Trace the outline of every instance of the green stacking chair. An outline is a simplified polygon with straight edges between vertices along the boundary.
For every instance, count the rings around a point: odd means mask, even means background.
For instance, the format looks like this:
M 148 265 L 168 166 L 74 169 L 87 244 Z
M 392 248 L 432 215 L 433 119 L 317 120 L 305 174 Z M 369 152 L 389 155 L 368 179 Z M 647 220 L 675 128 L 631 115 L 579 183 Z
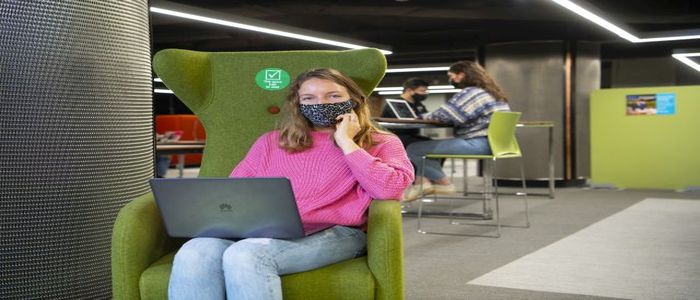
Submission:
M 435 203 L 439 199 L 450 199 L 450 207 L 447 212 L 435 213 L 423 213 L 423 199 L 419 199 L 418 218 L 418 232 L 423 233 L 474 236 L 501 237 L 501 226 L 520 227 L 526 228 L 530 226 L 524 170 L 521 151 L 515 136 L 516 126 L 521 116 L 521 112 L 493 112 L 488 129 L 488 141 L 492 151 L 492 155 L 452 154 L 428 154 L 421 158 L 423 167 L 426 159 L 463 159 L 464 177 L 464 190 L 460 193 L 464 196 L 450 197 L 434 195 Z M 515 194 L 522 196 L 524 207 L 525 223 L 521 226 L 502 225 L 500 218 L 499 196 L 497 180 L 492 179 L 496 171 L 496 163 L 499 159 L 520 158 L 520 169 L 523 192 Z M 473 214 L 452 213 L 452 200 L 474 200 L 468 197 L 466 169 L 468 159 L 478 159 L 485 162 L 484 175 L 484 191 L 480 194 L 484 194 L 484 214 L 481 216 L 487 219 L 492 218 L 495 223 L 490 224 L 476 223 L 467 223 L 455 221 L 453 219 L 473 218 Z M 420 219 L 431 216 L 450 219 L 450 224 L 459 225 L 492 225 L 496 227 L 496 233 L 492 235 L 487 235 L 452 233 L 429 231 L 424 230 Z M 495 203 L 495 212 L 491 212 L 490 203 L 493 199 Z M 492 180 L 493 182 L 493 191 L 489 188 Z M 421 196 L 423 188 L 421 183 Z
M 198 116 L 206 130 L 207 137 L 199 177 L 227 177 L 234 167 L 245 155 L 254 141 L 263 133 L 273 129 L 286 95 L 286 84 L 306 69 L 327 67 L 336 69 L 349 76 L 369 95 L 384 76 L 387 61 L 377 49 L 365 49 L 342 51 L 211 52 L 202 52 L 172 49 L 159 51 L 154 57 L 154 70 L 167 86 Z M 282 277 L 284 299 L 403 299 L 403 255 L 400 204 L 396 201 L 373 200 L 368 210 L 367 256 L 345 261 L 307 272 L 286 275 Z M 173 256 L 184 240 L 170 238 L 166 233 L 152 194 L 148 193 L 134 200 L 121 209 L 114 226 L 112 242 L 112 278 L 114 299 L 166 299 Z

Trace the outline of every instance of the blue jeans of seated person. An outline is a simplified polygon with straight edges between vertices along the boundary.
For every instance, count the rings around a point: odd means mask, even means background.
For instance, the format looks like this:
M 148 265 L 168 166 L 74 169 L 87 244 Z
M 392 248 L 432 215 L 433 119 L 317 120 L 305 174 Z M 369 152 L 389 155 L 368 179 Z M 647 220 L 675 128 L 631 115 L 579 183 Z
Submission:
M 282 299 L 282 293 L 280 275 L 303 272 L 364 255 L 366 251 L 366 234 L 358 229 L 340 226 L 339 225 L 296 240 L 286 240 L 263 238 L 250 238 L 235 242 L 230 240 L 214 238 L 194 238 L 185 243 L 175 256 L 168 291 L 168 299 Z
M 421 172 L 422 157 L 429 153 L 432 154 L 467 154 L 490 155 L 491 151 L 487 137 L 479 137 L 469 139 L 455 138 L 440 140 L 423 141 L 410 144 L 406 149 L 410 160 L 416 168 L 416 176 L 420 176 Z M 436 180 L 446 177 L 441 165 L 439 159 L 425 159 L 425 171 L 424 176 L 431 180 Z
M 156 158 L 156 177 L 159 178 L 163 178 L 166 176 L 171 160 L 171 155 L 157 155 Z

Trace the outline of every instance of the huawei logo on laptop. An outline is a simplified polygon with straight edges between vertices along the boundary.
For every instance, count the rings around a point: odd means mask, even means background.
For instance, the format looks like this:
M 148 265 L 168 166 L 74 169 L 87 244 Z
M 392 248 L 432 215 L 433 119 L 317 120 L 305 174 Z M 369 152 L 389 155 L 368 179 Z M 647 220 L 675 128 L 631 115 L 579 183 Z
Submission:
M 226 203 L 223 203 L 219 205 L 219 207 L 221 212 L 231 212 L 232 210 L 232 206 Z

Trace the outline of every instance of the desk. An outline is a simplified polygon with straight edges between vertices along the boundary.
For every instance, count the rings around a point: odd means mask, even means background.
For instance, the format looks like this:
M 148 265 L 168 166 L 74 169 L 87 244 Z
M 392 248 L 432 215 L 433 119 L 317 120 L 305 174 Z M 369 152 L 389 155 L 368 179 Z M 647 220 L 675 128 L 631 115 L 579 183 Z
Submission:
M 176 142 L 156 143 L 156 155 L 179 155 L 179 158 L 177 166 L 179 171 L 179 177 L 183 177 L 184 163 L 184 155 L 192 153 L 202 153 L 205 147 L 205 141 L 174 141 Z
M 548 166 L 549 176 L 548 181 L 549 193 L 545 195 L 554 200 L 555 178 L 555 170 L 553 146 L 553 136 L 554 122 L 548 121 L 521 121 L 515 126 L 518 128 L 533 128 L 548 129 Z M 410 119 L 382 118 L 374 118 L 375 121 L 381 126 L 387 129 L 409 129 L 432 128 L 450 128 L 454 125 L 447 124 L 432 120 Z M 540 195 L 534 193 L 531 195 Z
M 454 126 L 452 124 L 448 124 L 433 120 L 411 119 L 384 118 L 374 118 L 373 120 L 377 122 L 377 124 L 387 129 L 411 129 L 434 128 L 451 128 Z

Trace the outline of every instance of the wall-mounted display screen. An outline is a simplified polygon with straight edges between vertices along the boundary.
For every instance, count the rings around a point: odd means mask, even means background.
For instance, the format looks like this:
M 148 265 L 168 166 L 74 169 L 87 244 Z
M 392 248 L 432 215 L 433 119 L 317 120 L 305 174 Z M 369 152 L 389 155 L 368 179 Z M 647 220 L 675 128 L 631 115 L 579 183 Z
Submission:
M 671 115 L 675 114 L 675 94 L 671 93 L 661 93 L 659 94 L 627 95 L 626 98 L 626 115 Z

